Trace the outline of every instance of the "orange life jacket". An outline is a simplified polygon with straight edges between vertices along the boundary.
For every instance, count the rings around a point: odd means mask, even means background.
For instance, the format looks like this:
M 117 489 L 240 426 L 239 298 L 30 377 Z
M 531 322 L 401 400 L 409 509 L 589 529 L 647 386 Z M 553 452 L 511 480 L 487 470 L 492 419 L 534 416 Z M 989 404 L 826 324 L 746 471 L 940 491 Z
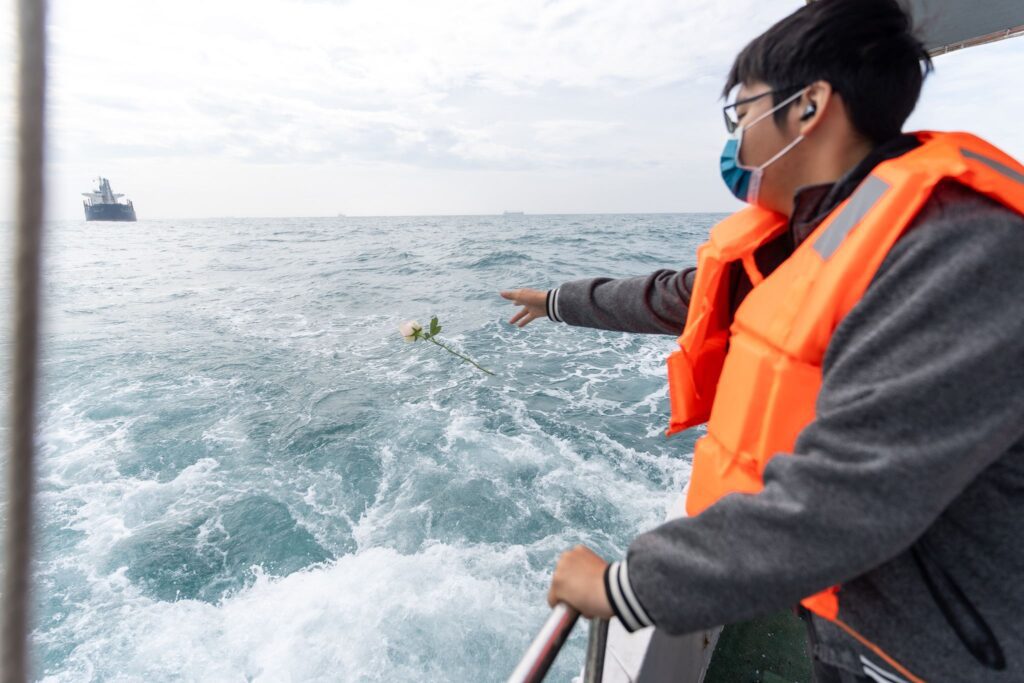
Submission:
M 890 249 L 912 222 L 940 181 L 950 178 L 1024 215 L 1024 166 L 983 140 L 965 133 L 917 132 L 920 147 L 876 166 L 849 198 L 842 202 L 774 272 L 764 278 L 754 260 L 755 250 L 787 229 L 786 217 L 755 206 L 743 209 L 716 225 L 698 252 L 698 265 L 686 325 L 678 341 L 679 349 L 668 357 L 671 416 L 668 435 L 707 421 L 707 434 L 696 442 L 686 507 L 689 515 L 696 515 L 730 492 L 756 493 L 763 489 L 763 470 L 771 457 L 792 452 L 798 433 L 815 418 L 815 405 L 822 378 L 822 360 L 834 330 L 863 295 Z M 838 585 L 801 600 L 810 611 L 839 624 Z M 740 263 L 754 287 L 731 317 L 729 267 Z

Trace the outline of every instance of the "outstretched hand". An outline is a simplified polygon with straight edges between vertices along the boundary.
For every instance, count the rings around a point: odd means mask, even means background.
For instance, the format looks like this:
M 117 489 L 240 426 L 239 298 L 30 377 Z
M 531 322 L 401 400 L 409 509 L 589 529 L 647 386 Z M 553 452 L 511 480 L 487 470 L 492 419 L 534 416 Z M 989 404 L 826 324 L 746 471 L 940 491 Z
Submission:
M 513 315 L 509 322 L 522 328 L 537 318 L 547 317 L 546 305 L 547 291 L 524 288 L 522 289 L 500 291 L 500 295 L 504 298 L 511 301 L 522 308 Z

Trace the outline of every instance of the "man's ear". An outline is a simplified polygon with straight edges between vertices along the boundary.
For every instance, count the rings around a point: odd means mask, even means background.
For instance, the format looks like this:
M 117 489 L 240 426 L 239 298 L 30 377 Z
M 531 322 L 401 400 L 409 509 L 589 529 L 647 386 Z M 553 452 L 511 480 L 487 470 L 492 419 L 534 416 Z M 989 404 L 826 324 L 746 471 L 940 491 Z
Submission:
M 827 81 L 819 80 L 809 85 L 795 108 L 798 113 L 798 119 L 799 133 L 806 136 L 814 130 L 822 121 L 834 94 L 832 87 Z

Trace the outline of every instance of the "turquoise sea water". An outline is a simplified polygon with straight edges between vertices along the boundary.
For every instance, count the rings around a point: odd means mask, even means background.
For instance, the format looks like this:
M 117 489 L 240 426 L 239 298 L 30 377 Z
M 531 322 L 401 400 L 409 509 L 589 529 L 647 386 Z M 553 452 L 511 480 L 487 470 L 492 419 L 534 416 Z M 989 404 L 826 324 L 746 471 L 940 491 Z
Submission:
M 668 411 L 663 362 L 673 338 L 601 332 L 538 321 L 520 331 L 505 322 L 516 309 L 496 295 L 501 288 L 548 287 L 579 277 L 635 275 L 693 264 L 695 250 L 717 215 L 656 215 L 194 220 L 51 224 L 48 237 L 38 504 L 40 520 L 36 570 L 35 678 L 50 681 L 295 681 L 504 680 L 547 614 L 545 595 L 554 559 L 575 543 L 586 543 L 609 558 L 619 557 L 634 534 L 658 523 L 687 478 L 694 434 L 663 438 Z M 440 316 L 443 339 L 499 374 L 491 378 L 428 344 L 404 344 L 396 328 L 406 318 L 427 319 Z M 585 629 L 578 629 L 550 680 L 569 680 L 582 663 Z

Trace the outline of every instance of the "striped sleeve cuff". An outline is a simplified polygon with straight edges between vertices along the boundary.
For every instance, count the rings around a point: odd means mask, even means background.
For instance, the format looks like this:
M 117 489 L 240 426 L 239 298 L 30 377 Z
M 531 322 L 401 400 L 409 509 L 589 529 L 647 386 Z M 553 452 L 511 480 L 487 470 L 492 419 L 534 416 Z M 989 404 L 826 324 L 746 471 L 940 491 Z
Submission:
M 633 632 L 641 628 L 655 625 L 652 621 L 640 603 L 633 590 L 629 580 L 628 573 L 627 560 L 619 562 L 614 562 L 607 566 L 604 576 L 605 588 L 609 601 L 615 614 L 628 632 Z
M 555 322 L 564 322 L 559 315 L 558 308 L 558 300 L 559 288 L 548 290 L 546 300 L 546 312 L 549 319 Z

